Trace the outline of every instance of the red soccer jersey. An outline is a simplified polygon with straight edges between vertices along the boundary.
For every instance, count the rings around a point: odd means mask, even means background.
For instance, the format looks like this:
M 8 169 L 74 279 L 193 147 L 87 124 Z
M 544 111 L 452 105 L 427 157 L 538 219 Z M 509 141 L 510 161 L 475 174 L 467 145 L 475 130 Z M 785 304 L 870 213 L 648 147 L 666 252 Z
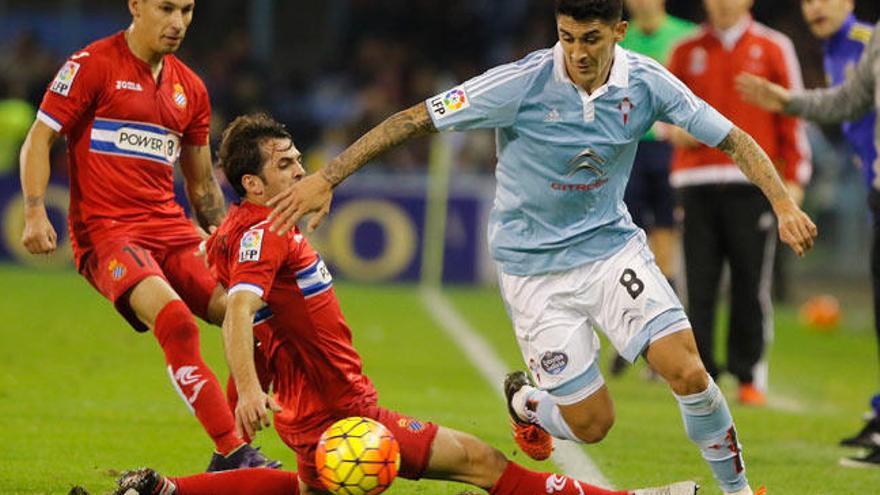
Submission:
M 266 322 L 272 335 L 262 335 L 255 329 L 262 345 L 280 349 L 281 357 L 273 359 L 276 370 L 274 385 L 284 411 L 276 419 L 306 430 L 312 421 L 322 422 L 327 415 L 342 412 L 355 405 L 375 404 L 376 392 L 371 382 L 362 372 L 362 362 L 352 343 L 351 332 L 345 321 L 332 286 L 332 278 L 323 261 L 297 229 L 281 237 L 269 231 L 267 217 L 271 209 L 244 201 L 240 206 L 232 206 L 219 230 L 210 238 L 207 248 L 209 264 L 220 282 L 231 295 L 239 291 L 249 291 L 258 295 L 267 303 L 272 315 Z
M 787 88 L 798 90 L 802 87 L 800 66 L 791 41 L 783 34 L 750 20 L 739 38 L 727 48 L 712 28 L 707 25 L 695 35 L 682 41 L 673 51 L 669 65 L 670 71 L 679 78 L 700 97 L 753 137 L 774 162 L 785 180 L 803 185 L 809 181 L 812 172 L 811 153 L 802 122 L 795 117 L 770 113 L 745 102 L 736 91 L 734 82 L 737 75 L 744 73 L 759 75 Z M 671 167 L 671 183 L 677 187 L 706 184 L 729 183 L 749 183 L 748 179 L 725 153 L 717 149 L 701 145 L 696 148 L 676 148 Z
M 183 215 L 183 209 L 176 203 L 173 186 L 173 168 L 179 156 L 181 145 L 207 146 L 210 117 L 210 104 L 206 88 L 198 76 L 173 55 L 166 55 L 158 83 L 153 79 L 150 66 L 133 55 L 125 41 L 124 31 L 91 44 L 68 59 L 46 91 L 37 116 L 42 122 L 67 137 L 71 184 L 70 212 L 69 217 L 72 239 L 78 252 L 91 247 L 98 232 L 106 223 L 101 220 L 144 223 Z

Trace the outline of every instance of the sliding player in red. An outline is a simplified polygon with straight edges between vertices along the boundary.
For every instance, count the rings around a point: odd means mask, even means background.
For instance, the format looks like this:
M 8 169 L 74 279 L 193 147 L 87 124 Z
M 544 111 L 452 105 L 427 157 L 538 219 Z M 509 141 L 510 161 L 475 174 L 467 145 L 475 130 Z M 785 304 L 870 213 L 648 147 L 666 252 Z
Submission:
M 269 231 L 267 200 L 305 176 L 299 153 L 286 129 L 266 115 L 238 117 L 225 132 L 220 154 L 224 171 L 243 201 L 231 209 L 221 228 L 208 241 L 208 260 L 221 282 L 228 288 L 229 302 L 223 329 L 227 358 L 240 395 L 235 414 L 238 427 L 250 436 L 269 424 L 268 410 L 275 410 L 275 427 L 282 439 L 297 454 L 298 473 L 254 468 L 169 479 L 147 468 L 125 474 L 119 481 L 118 494 L 166 495 L 239 494 L 262 495 L 325 494 L 315 467 L 315 451 L 321 433 L 335 421 L 348 416 L 364 416 L 378 420 L 391 430 L 401 447 L 400 476 L 411 479 L 428 478 L 465 482 L 487 490 L 494 495 L 553 492 L 560 495 L 694 495 L 698 486 L 689 480 L 661 487 L 626 491 L 606 490 L 559 474 L 532 472 L 509 460 L 500 452 L 472 435 L 408 417 L 378 406 L 376 389 L 362 371 L 362 365 L 332 286 L 333 280 L 324 263 L 297 229 L 280 236 Z M 253 361 L 253 342 L 256 335 L 273 371 L 274 396 L 267 395 L 261 387 Z

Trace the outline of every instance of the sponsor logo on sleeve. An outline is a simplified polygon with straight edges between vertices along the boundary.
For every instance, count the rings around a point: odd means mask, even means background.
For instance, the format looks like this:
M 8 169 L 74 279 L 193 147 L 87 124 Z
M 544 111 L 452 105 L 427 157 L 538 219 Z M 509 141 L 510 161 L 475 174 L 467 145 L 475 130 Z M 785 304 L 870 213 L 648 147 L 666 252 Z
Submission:
M 245 233 L 240 242 L 239 262 L 259 261 L 261 255 L 261 251 L 264 229 L 254 229 Z
M 469 107 L 470 101 L 463 86 L 459 86 L 433 98 L 429 102 L 429 106 L 431 111 L 437 120 L 445 118 Z
M 55 77 L 50 86 L 50 91 L 54 92 L 63 96 L 68 96 L 72 85 L 80 68 L 80 64 L 71 60 L 65 63 L 58 72 Z
M 552 352 L 547 351 L 540 357 L 541 364 L 541 368 L 550 375 L 558 375 L 567 367 L 569 360 L 568 356 L 563 352 L 558 351 Z

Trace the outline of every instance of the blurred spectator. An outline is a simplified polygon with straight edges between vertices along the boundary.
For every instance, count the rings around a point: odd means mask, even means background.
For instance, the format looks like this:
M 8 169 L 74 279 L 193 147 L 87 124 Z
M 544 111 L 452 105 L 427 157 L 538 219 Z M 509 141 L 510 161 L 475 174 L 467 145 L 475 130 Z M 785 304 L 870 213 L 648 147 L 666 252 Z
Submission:
M 679 191 L 684 212 L 684 247 L 689 312 L 701 357 L 711 375 L 718 376 L 722 369 L 715 359 L 715 320 L 722 269 L 726 263 L 730 268 L 730 303 L 726 369 L 739 380 L 739 401 L 746 404 L 761 405 L 766 401 L 767 373 L 766 344 L 772 337 L 772 302 L 770 296 L 771 279 L 777 235 L 770 203 L 725 154 L 701 145 L 679 128 L 673 128 L 669 138 L 677 147 L 673 160 L 671 182 Z M 802 123 L 791 117 L 782 118 L 744 103 L 734 90 L 734 77 L 741 72 L 761 74 L 786 87 L 802 88 L 800 67 L 790 38 L 753 20 L 750 14 L 751 0 L 703 0 L 710 21 L 699 34 L 679 44 L 671 56 L 670 70 L 699 96 L 723 113 L 758 142 L 774 162 L 795 197 L 802 196 L 802 188 L 809 179 L 811 158 Z

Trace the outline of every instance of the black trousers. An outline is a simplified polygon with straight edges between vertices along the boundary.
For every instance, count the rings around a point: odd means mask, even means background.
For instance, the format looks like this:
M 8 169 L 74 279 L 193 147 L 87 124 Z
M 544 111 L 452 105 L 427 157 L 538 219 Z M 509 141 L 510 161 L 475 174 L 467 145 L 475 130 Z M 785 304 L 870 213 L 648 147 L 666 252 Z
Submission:
M 701 357 L 711 376 L 716 377 L 721 370 L 714 357 L 715 340 L 714 333 L 716 311 L 722 268 L 726 262 L 730 267 L 730 311 L 726 369 L 742 383 L 752 383 L 755 379 L 755 371 L 764 354 L 766 338 L 772 334 L 772 303 L 770 294 L 774 259 L 777 240 L 776 225 L 769 203 L 757 187 L 745 184 L 703 185 L 683 187 L 678 191 L 685 214 L 683 239 L 687 286 L 688 311 Z
M 878 348 L 878 359 L 880 359 L 880 192 L 875 189 L 871 188 L 868 197 L 869 208 L 872 214 L 872 222 L 873 230 L 870 260 L 873 295 L 873 304 L 875 320 L 875 330 L 877 338 Z

